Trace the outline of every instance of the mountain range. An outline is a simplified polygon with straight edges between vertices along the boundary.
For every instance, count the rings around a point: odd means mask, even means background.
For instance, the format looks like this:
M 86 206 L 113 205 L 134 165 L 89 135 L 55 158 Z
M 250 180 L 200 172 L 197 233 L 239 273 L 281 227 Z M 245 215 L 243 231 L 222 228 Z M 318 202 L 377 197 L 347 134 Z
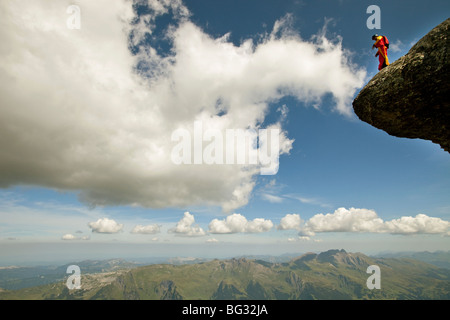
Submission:
M 450 270 L 411 258 L 385 258 L 369 257 L 361 253 L 349 253 L 342 249 L 316 253 L 306 253 L 287 262 L 271 262 L 257 259 L 237 258 L 178 265 L 168 264 L 158 264 L 134 267 L 127 265 L 123 268 L 109 269 L 105 272 L 89 273 L 81 267 L 81 289 L 68 290 L 65 280 L 17 290 L 0 290 L 0 299 L 13 300 L 31 299 L 42 300 L 50 299 L 61 300 L 78 299 L 111 300 L 258 300 L 279 299 L 283 300 L 300 299 L 336 300 L 353 299 L 428 299 L 445 300 L 450 299 Z M 380 268 L 381 289 L 369 289 L 366 283 L 371 274 L 367 273 L 367 267 L 374 264 Z

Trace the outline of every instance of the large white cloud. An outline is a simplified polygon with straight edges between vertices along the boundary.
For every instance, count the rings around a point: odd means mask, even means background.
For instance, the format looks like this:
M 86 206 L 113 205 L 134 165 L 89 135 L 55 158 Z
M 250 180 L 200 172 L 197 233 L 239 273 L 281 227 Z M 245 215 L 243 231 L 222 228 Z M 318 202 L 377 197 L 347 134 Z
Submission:
M 299 215 L 291 215 L 289 214 L 282 218 L 278 227 L 279 230 L 285 230 L 294 229 L 299 230 L 299 235 L 307 237 L 313 236 L 317 233 L 330 232 L 380 233 L 384 233 L 408 235 L 415 234 L 445 234 L 449 232 L 450 222 L 434 217 L 430 217 L 424 214 L 419 214 L 414 217 L 409 216 L 405 216 L 388 221 L 381 219 L 375 211 L 362 208 L 339 208 L 332 213 L 324 214 L 316 214 L 304 223 L 301 220 Z
M 88 225 L 92 230 L 92 232 L 99 233 L 117 233 L 123 230 L 123 224 L 118 224 L 115 220 L 106 218 L 101 218 L 94 222 L 90 222 Z
M 191 236 L 193 237 L 198 236 L 202 236 L 206 235 L 205 231 L 200 227 L 196 225 L 194 225 L 195 221 L 195 219 L 193 215 L 188 212 L 185 212 L 183 218 L 179 221 L 178 222 L 176 226 L 168 231 L 169 233 L 173 233 L 184 236 Z
M 258 170 L 239 165 L 175 165 L 170 158 L 172 147 L 171 133 L 181 127 L 191 131 L 195 120 L 201 120 L 205 129 L 259 128 L 267 113 L 269 103 L 290 94 L 305 102 L 317 104 L 325 94 L 331 93 L 336 103 L 336 110 L 349 115 L 353 94 L 362 84 L 366 73 L 351 66 L 340 42 L 332 42 L 320 34 L 312 41 L 306 41 L 291 32 L 281 32 L 286 28 L 283 20 L 278 21 L 273 33 L 257 44 L 248 39 L 239 46 L 234 45 L 225 37 L 214 39 L 189 20 L 189 12 L 179 0 L 147 1 L 154 11 L 131 23 L 136 16 L 132 9 L 132 1 L 80 0 L 76 2 L 81 7 L 81 30 L 71 30 L 66 27 L 66 9 L 73 1 L 20 0 L 5 0 L 0 2 L 0 162 L 0 186 L 5 187 L 17 184 L 37 185 L 64 190 L 80 190 L 80 199 L 91 205 L 138 205 L 152 207 L 203 205 L 221 205 L 227 212 L 246 204 L 253 189 Z M 142 40 L 152 33 L 156 16 L 170 11 L 175 13 L 176 27 L 169 28 L 167 35 L 173 44 L 171 55 L 163 55 Z M 272 126 L 281 129 L 280 154 L 287 153 L 293 146 L 280 121 Z M 129 45 L 139 48 L 134 56 L 129 49 Z
M 233 213 L 235 214 L 228 215 L 225 219 L 221 220 L 217 219 L 213 219 L 209 224 L 209 232 L 217 234 L 242 233 L 257 233 L 266 232 L 270 230 L 273 226 L 272 221 L 259 218 L 249 221 L 241 214 Z

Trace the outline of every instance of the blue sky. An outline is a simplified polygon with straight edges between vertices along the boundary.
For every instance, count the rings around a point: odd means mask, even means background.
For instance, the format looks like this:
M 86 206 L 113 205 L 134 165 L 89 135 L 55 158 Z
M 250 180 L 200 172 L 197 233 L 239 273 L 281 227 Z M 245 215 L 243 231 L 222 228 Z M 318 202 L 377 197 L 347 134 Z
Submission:
M 276 254 L 325 250 L 335 248 L 372 253 L 384 251 L 448 250 L 450 211 L 450 156 L 430 141 L 395 138 L 359 120 L 351 111 L 351 101 L 377 70 L 378 61 L 371 49 L 373 33 L 386 34 L 391 44 L 389 55 L 391 63 L 406 53 L 411 46 L 430 30 L 448 17 L 450 6 L 447 1 L 379 1 L 232 1 L 190 0 L 186 1 L 140 1 L 133 11 L 126 1 L 103 9 L 104 2 L 74 1 L 81 9 L 81 30 L 69 30 L 65 24 L 69 3 L 51 4 L 35 0 L 32 5 L 3 2 L 1 40 L 9 50 L 0 51 L 3 63 L 1 111 L 3 115 L 0 145 L 0 253 L 4 265 L 30 261 L 117 257 L 170 256 L 226 257 L 244 254 Z M 188 125 L 199 119 L 212 127 L 231 128 L 277 126 L 285 135 L 277 174 L 263 176 L 227 166 L 215 167 L 167 164 L 168 140 L 176 125 Z M 381 30 L 368 30 L 366 8 L 373 3 L 381 8 Z M 313 76 L 302 68 L 291 72 L 302 59 L 307 59 Z M 324 54 L 308 55 L 311 48 Z M 217 105 L 224 109 L 214 115 Z

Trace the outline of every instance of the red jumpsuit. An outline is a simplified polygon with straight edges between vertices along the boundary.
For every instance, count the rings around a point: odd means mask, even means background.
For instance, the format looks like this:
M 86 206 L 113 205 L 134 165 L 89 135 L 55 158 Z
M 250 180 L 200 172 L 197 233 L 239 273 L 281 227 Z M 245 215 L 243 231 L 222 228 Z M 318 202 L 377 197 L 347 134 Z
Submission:
M 389 65 L 389 63 L 387 53 L 387 49 L 385 41 L 383 36 L 377 36 L 375 44 L 374 42 L 374 47 L 378 47 L 378 51 L 375 56 L 379 56 L 379 63 L 378 70 L 380 70 Z

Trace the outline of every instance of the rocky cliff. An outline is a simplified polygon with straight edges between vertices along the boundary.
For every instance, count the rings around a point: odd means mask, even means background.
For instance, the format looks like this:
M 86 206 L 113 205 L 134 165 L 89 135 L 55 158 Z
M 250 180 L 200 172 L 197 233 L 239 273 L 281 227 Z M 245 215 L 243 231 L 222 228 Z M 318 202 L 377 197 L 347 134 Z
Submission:
M 360 92 L 353 102 L 354 111 L 361 120 L 394 136 L 409 138 L 419 138 L 429 140 L 440 145 L 445 151 L 450 152 L 450 113 L 449 54 L 448 50 L 450 39 L 449 34 L 450 18 L 433 29 L 413 46 L 407 54 L 376 74 Z

